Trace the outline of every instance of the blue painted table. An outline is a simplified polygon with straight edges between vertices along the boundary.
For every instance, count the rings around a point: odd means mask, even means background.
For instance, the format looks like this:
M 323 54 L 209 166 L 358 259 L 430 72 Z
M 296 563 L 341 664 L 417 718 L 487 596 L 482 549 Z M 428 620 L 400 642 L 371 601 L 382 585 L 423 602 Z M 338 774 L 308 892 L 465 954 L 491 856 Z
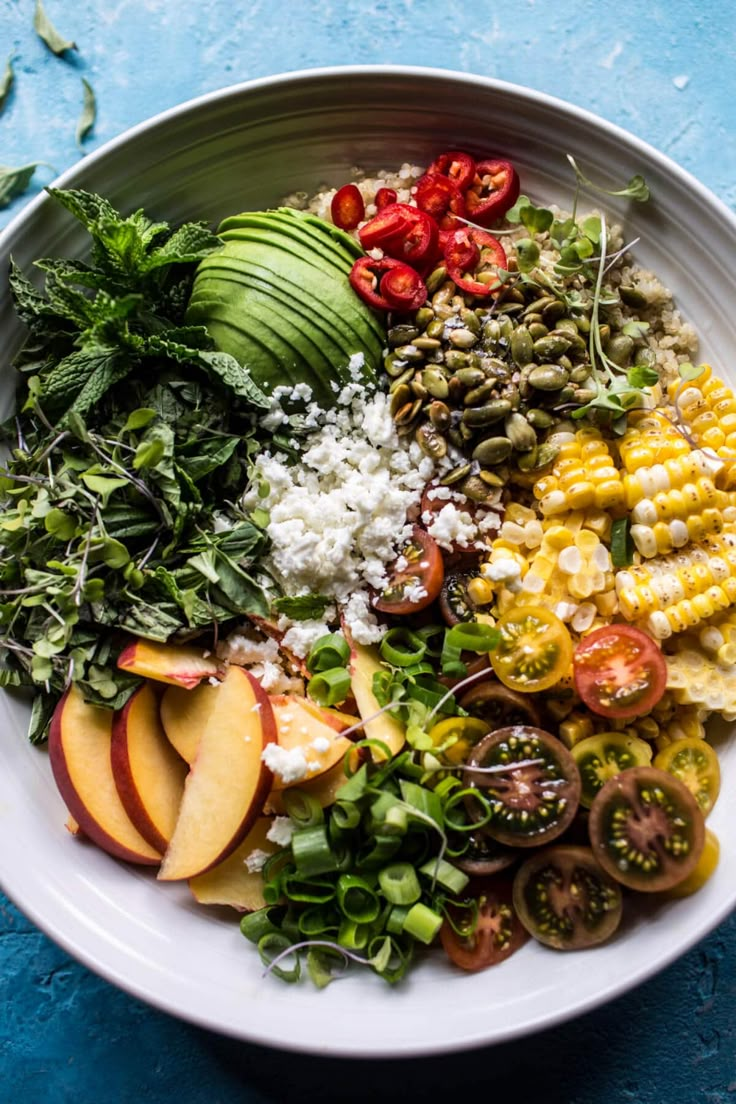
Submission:
M 690 169 L 728 203 L 736 207 L 736 146 L 734 132 L 736 8 L 730 1 L 634 0 L 617 8 L 591 2 L 517 0 L 512 4 L 424 0 L 346 0 L 336 5 L 313 0 L 252 0 L 238 4 L 223 0 L 82 0 L 73 5 L 47 0 L 46 9 L 60 31 L 77 42 L 80 50 L 64 61 L 52 56 L 32 34 L 33 0 L 0 0 L 0 74 L 7 53 L 13 51 L 16 83 L 0 119 L 0 162 L 8 166 L 43 159 L 60 172 L 81 156 L 74 135 L 82 103 L 82 76 L 90 80 L 98 97 L 99 118 L 84 147 L 90 149 L 161 109 L 230 83 L 287 70 L 348 62 L 423 64 L 468 71 L 521 83 L 578 103 L 635 132 Z M 736 921 L 733 917 L 696 948 L 651 982 L 593 1014 L 534 1038 L 467 1055 L 398 1063 L 296 1058 L 225 1039 L 150 1010 L 74 963 L 0 895 L 0 1102 L 101 1104 L 138 1101 L 223 1102 L 395 1100 L 441 1098 L 460 1086 L 462 1095 L 562 1104 L 689 1104 L 696 1101 L 724 1104 L 736 1093 Z M 0 227 L 51 176 L 40 168 L 31 190 L 0 213 Z

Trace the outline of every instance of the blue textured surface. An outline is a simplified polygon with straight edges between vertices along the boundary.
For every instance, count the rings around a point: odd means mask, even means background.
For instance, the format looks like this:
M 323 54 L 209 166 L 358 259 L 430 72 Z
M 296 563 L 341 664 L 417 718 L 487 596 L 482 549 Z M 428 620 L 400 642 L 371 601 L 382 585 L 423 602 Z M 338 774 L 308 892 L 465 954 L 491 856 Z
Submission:
M 468 71 L 518 82 L 563 97 L 617 122 L 672 156 L 736 208 L 736 148 L 734 133 L 736 7 L 731 3 L 631 0 L 625 5 L 517 0 L 512 4 L 424 0 L 321 0 L 173 0 L 46 0 L 46 8 L 59 30 L 79 44 L 79 53 L 63 61 L 52 56 L 31 32 L 33 0 L 0 0 L 0 70 L 9 51 L 15 54 L 16 83 L 0 122 L 0 163 L 11 166 L 44 159 L 61 172 L 80 156 L 74 133 L 82 102 L 81 75 L 90 80 L 98 96 L 99 119 L 84 149 L 91 149 L 132 124 L 192 96 L 241 80 L 293 69 L 350 62 L 423 64 Z M 736 1094 L 736 922 L 734 918 L 656 979 L 599 1011 L 536 1038 L 464 1056 L 398 1063 L 296 1058 L 227 1040 L 148 1009 L 72 962 L 0 896 L 0 1104 L 10 1101 L 93 1104 L 171 1101 L 189 1102 L 345 1101 L 436 1099 L 451 1092 L 549 1104 L 658 1104 L 662 1102 L 724 1104 Z M 0 214 L 0 226 L 33 195 L 33 189 Z M 51 178 L 39 169 L 38 187 Z

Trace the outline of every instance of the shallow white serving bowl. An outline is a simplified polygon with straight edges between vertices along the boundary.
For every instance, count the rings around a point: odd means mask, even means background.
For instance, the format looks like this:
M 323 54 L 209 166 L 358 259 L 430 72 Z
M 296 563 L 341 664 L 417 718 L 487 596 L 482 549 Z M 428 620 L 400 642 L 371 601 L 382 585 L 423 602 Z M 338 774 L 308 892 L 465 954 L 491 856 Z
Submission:
M 607 947 L 562 955 L 532 944 L 493 971 L 465 977 L 436 955 L 396 989 L 360 970 L 323 991 L 261 979 L 259 959 L 232 919 L 195 905 L 185 887 L 157 884 L 153 876 L 72 839 L 64 829 L 65 811 L 52 781 L 45 750 L 32 748 L 25 739 L 28 709 L 8 694 L 0 696 L 0 883 L 21 909 L 71 954 L 115 984 L 162 1009 L 207 1027 L 255 1042 L 321 1054 L 402 1056 L 470 1047 L 511 1038 L 568 1019 L 620 994 L 668 964 L 721 921 L 736 903 L 736 807 L 723 796 L 710 822 L 722 841 L 721 867 L 702 892 L 687 900 L 629 910 L 626 926 Z M 540 201 L 570 203 L 574 181 L 564 153 L 572 153 L 591 178 L 615 187 L 641 171 L 654 196 L 646 206 L 607 202 L 607 210 L 625 221 L 627 239 L 641 236 L 635 255 L 675 289 L 678 305 L 700 332 L 703 353 L 722 373 L 729 370 L 734 340 L 736 220 L 724 205 L 670 160 L 616 127 L 561 101 L 509 84 L 441 71 L 393 67 L 352 67 L 296 73 L 225 89 L 167 112 L 109 143 L 55 183 L 100 192 L 126 211 L 143 205 L 150 215 L 174 222 L 195 217 L 216 223 L 225 214 L 273 205 L 287 193 L 347 182 L 354 164 L 373 171 L 407 162 L 423 164 L 445 148 L 467 148 L 479 154 L 505 153 L 518 165 L 524 191 Z M 13 404 L 10 360 L 22 337 L 12 312 L 5 276 L 10 253 L 26 272 L 39 256 L 82 254 L 86 240 L 77 223 L 49 198 L 34 200 L 0 237 L 0 405 L 6 414 Z M 736 787 L 736 749 L 727 738 L 721 745 L 725 793 Z

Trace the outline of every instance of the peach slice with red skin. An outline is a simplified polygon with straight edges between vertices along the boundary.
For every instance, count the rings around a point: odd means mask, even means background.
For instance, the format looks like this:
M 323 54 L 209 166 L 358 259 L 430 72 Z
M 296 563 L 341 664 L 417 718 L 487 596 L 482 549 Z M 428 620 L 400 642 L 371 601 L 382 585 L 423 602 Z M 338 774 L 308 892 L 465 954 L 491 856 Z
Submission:
M 51 769 L 61 796 L 79 831 L 108 853 L 127 862 L 158 866 L 162 856 L 139 832 L 130 819 L 118 795 L 111 766 L 111 752 L 113 712 L 86 703 L 80 690 L 73 686 L 62 697 L 52 717 L 48 744 Z
M 191 690 L 171 685 L 164 691 L 160 705 L 160 716 L 166 736 L 181 757 L 191 765 L 194 761 L 200 736 L 205 727 L 216 705 L 221 686 L 204 683 Z
M 111 760 L 113 775 L 119 797 L 130 819 L 144 838 L 155 848 L 164 853 L 175 828 L 187 774 L 187 765 L 168 741 L 160 721 L 158 696 L 152 683 L 145 683 L 133 693 L 124 707 L 115 714 L 112 727 Z
M 192 878 L 223 862 L 242 842 L 261 813 L 274 777 L 261 758 L 264 748 L 276 739 L 276 726 L 269 699 L 256 679 L 240 667 L 230 667 L 226 677 L 215 691 L 215 704 L 200 734 L 192 766 L 187 778 L 177 822 L 158 877 L 168 881 Z
M 354 719 L 343 720 L 340 715 L 327 713 L 308 699 L 294 695 L 271 695 L 271 702 L 277 726 L 278 745 L 288 751 L 299 748 L 303 750 L 308 769 L 306 779 L 285 784 L 276 776 L 273 789 L 278 790 L 294 786 L 302 786 L 306 780 L 314 778 L 328 771 L 343 760 L 346 753 L 353 746 L 351 739 L 340 736 L 340 732 L 348 727 Z
M 190 645 L 168 645 L 139 638 L 127 645 L 119 655 L 117 662 L 118 667 L 130 673 L 168 684 L 182 686 L 191 689 L 197 686 L 204 678 L 222 677 L 223 669 L 216 657 L 204 655 L 203 649 Z
M 271 817 L 260 816 L 244 840 L 229 857 L 210 870 L 189 880 L 189 887 L 197 902 L 207 905 L 224 905 L 242 911 L 254 911 L 267 905 L 263 895 L 263 879 L 259 870 L 249 870 L 247 860 L 253 852 L 260 851 L 269 856 L 279 850 L 279 845 L 265 838 L 273 822 Z

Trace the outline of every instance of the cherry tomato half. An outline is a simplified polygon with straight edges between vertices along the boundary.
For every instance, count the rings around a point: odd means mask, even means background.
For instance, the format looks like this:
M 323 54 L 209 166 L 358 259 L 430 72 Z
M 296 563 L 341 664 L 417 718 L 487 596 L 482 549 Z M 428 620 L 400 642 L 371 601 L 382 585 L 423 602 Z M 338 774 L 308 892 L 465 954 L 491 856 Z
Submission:
M 424 609 L 436 599 L 441 589 L 444 575 L 443 561 L 441 551 L 432 537 L 418 526 L 414 526 L 411 538 L 404 546 L 391 574 L 387 587 L 373 604 L 376 609 L 389 614 L 404 615 Z
M 495 965 L 505 960 L 525 942 L 526 934 L 516 915 L 511 899 L 510 888 L 488 881 L 468 888 L 473 890 L 472 895 L 466 896 L 462 904 L 448 906 L 449 918 L 445 920 L 440 931 L 440 938 L 444 949 L 451 961 L 465 971 L 475 971 Z
M 717 753 L 707 741 L 697 738 L 687 738 L 675 741 L 658 753 L 654 761 L 654 766 L 671 774 L 685 784 L 695 798 L 704 816 L 707 816 L 713 807 L 720 791 L 720 768 Z
M 605 784 L 594 800 L 590 810 L 589 825 L 591 845 L 597 861 L 613 878 L 632 889 L 649 892 L 668 890 L 688 878 L 696 868 L 704 847 L 705 829 L 703 816 L 694 798 L 685 785 L 673 776 L 652 766 L 642 766 L 625 770 Z
M 583 701 L 591 711 L 605 717 L 627 719 L 648 713 L 661 699 L 666 688 L 667 670 L 665 659 L 656 642 L 634 626 L 619 624 L 602 627 L 585 636 L 575 649 L 573 663 L 575 687 Z
M 331 203 L 331 214 L 334 224 L 340 228 L 347 231 L 355 229 L 365 216 L 365 206 L 363 198 L 356 184 L 346 184 L 336 191 Z
M 666 896 L 677 898 L 689 896 L 698 891 L 709 879 L 717 868 L 720 852 L 720 846 L 718 838 L 710 829 L 706 828 L 705 835 L 705 841 L 702 854 L 692 873 L 686 878 L 668 891 Z M 456 860 L 456 866 L 460 864 Z
M 462 151 L 447 151 L 438 156 L 428 169 L 428 174 L 445 176 L 452 181 L 462 193 L 472 184 L 476 174 L 476 164 L 472 156 Z
M 492 666 L 499 680 L 511 689 L 526 693 L 544 690 L 559 682 L 569 671 L 573 650 L 569 631 L 561 620 L 551 611 L 545 608 L 530 605 L 512 609 L 499 619 L 496 626 L 500 634 L 500 641 L 490 656 Z
M 520 183 L 518 175 L 512 164 L 506 160 L 490 159 L 478 163 L 476 167 L 476 180 L 465 193 L 465 200 L 468 214 L 471 220 L 487 227 L 500 218 L 511 208 L 518 198 L 520 190 Z
M 518 870 L 513 885 L 513 899 L 520 921 L 531 935 L 544 944 L 560 950 L 580 949 L 599 944 L 609 937 L 619 925 L 622 913 L 622 894 L 619 885 L 598 865 L 590 848 L 560 845 L 547 848 L 531 856 Z
M 632 767 L 649 765 L 652 760 L 652 749 L 650 744 L 640 738 L 619 732 L 608 732 L 591 736 L 581 740 L 572 747 L 571 752 L 580 772 L 582 785 L 580 801 L 582 805 L 589 808 L 597 794 L 606 782 L 624 770 Z

